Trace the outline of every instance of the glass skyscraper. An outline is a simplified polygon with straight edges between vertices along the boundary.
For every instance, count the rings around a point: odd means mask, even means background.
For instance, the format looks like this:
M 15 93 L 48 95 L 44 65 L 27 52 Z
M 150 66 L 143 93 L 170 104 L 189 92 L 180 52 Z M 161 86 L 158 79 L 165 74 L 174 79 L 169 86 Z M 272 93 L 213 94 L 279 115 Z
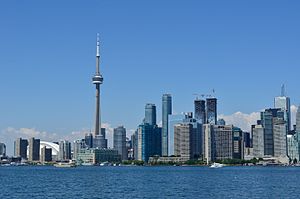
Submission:
M 172 113 L 172 98 L 170 94 L 164 94 L 162 97 L 162 156 L 168 156 L 168 118 Z
M 194 111 L 195 119 L 197 119 L 201 124 L 205 124 L 206 122 L 206 113 L 205 100 L 201 100 L 197 99 L 194 102 Z
M 284 110 L 284 121 L 286 122 L 287 126 L 287 131 L 289 132 L 291 129 L 291 117 L 290 102 L 290 98 L 285 96 L 281 96 L 279 97 L 275 97 L 274 104 L 275 108 L 280 108 L 283 112 Z
M 300 106 L 299 106 L 297 111 L 296 118 L 296 130 L 299 134 L 300 132 Z
M 156 108 L 155 104 L 150 104 L 149 102 L 147 105 L 146 103 L 145 110 L 145 118 L 144 123 L 150 124 L 151 125 L 156 125 Z
M 206 101 L 206 115 L 207 123 L 210 124 L 216 125 L 217 123 L 217 99 L 215 98 L 207 98 Z

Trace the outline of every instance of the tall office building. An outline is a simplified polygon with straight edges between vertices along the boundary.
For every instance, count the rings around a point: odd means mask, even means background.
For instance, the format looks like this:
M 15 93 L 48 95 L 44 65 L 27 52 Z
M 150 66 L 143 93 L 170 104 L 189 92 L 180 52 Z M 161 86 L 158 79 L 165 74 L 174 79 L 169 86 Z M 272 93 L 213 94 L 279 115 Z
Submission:
M 78 153 L 82 152 L 80 151 L 86 148 L 93 148 L 86 145 L 86 140 L 88 139 L 78 139 L 80 140 L 75 140 L 73 143 L 73 155 L 72 159 L 74 160 L 78 159 L 77 158 Z
M 15 140 L 14 145 L 14 156 L 17 157 L 21 157 L 23 159 L 27 159 L 27 152 L 28 140 L 20 138 L 19 138 Z
M 264 129 L 264 155 L 274 157 L 274 120 L 275 118 L 279 118 L 284 119 L 284 112 L 279 109 L 267 109 L 263 112 L 261 112 L 261 123 Z M 285 135 L 286 137 L 286 132 Z M 280 138 L 283 139 L 285 138 Z
M 243 133 L 240 129 L 231 125 L 220 126 L 216 125 L 215 125 L 213 129 L 213 144 L 212 151 L 213 157 L 212 159 L 216 160 L 237 159 L 243 159 L 244 157 Z
M 280 118 L 274 118 L 273 121 L 274 125 L 273 123 L 274 129 L 273 127 L 274 139 L 274 157 L 287 157 L 287 128 L 284 119 Z
M 6 155 L 6 145 L 4 143 L 0 143 L 0 157 L 5 157 Z
M 282 109 L 280 110 L 284 112 L 284 120 L 286 123 L 287 128 L 287 132 L 289 132 L 291 129 L 291 117 L 290 102 L 290 98 L 285 95 L 285 87 L 286 86 L 282 85 L 281 92 L 281 96 L 275 97 L 274 102 L 274 106 L 277 110 L 277 108 Z
M 205 124 L 206 122 L 206 111 L 205 100 L 197 99 L 194 102 L 194 111 L 195 119 L 199 120 L 201 124 Z
M 185 160 L 186 161 L 190 160 L 192 158 L 191 141 L 192 134 L 193 132 L 193 128 L 192 124 L 184 123 L 179 124 L 175 125 L 174 134 L 174 146 L 175 156 L 179 156 Z
M 168 156 L 173 156 L 175 155 L 174 146 L 174 129 L 175 125 L 180 123 L 185 119 L 185 115 L 183 114 L 179 114 L 177 115 L 169 115 L 168 120 Z
M 96 86 L 96 106 L 95 127 L 95 131 L 94 135 L 95 137 L 99 135 L 100 135 L 101 125 L 101 121 L 100 104 L 100 86 L 103 82 L 103 78 L 100 71 L 100 47 L 99 34 L 97 34 L 97 38 L 96 53 L 96 72 L 93 78 L 92 79 L 93 84 L 97 85 Z
M 40 139 L 30 138 L 29 141 L 29 155 L 28 160 L 31 161 L 39 161 L 40 159 Z
M 168 118 L 172 113 L 172 98 L 170 94 L 164 94 L 162 97 L 162 156 L 168 156 Z
M 206 101 L 206 115 L 207 123 L 215 125 L 217 124 L 217 99 L 215 98 L 207 98 Z
M 298 106 L 298 109 L 296 115 L 296 131 L 300 133 L 300 106 Z
M 46 146 L 44 146 L 41 150 L 40 158 L 40 162 L 44 164 L 44 163 L 49 162 L 53 161 L 52 160 L 52 149 L 50 148 L 46 148 Z
M 64 161 L 71 160 L 71 143 L 69 141 L 63 140 L 65 141 L 60 141 L 59 144 L 59 159 L 60 161 Z
M 92 133 L 87 133 L 85 136 L 85 144 L 87 148 L 93 148 L 93 137 Z
M 256 158 L 263 158 L 265 153 L 264 152 L 264 129 L 262 125 L 253 125 L 252 128 L 252 138 L 253 152 L 253 156 Z
M 128 151 L 126 145 L 126 129 L 122 126 L 120 126 L 114 129 L 113 140 L 113 148 L 118 151 L 119 155 L 121 155 L 121 159 L 123 160 L 127 160 L 128 158 Z
M 202 146 L 203 156 L 203 160 L 207 162 L 208 163 L 214 160 L 215 152 L 214 147 L 215 149 L 214 137 L 214 133 L 213 125 L 211 124 L 204 124 L 203 127 L 203 132 L 202 141 L 203 145 Z
M 145 118 L 144 123 L 147 123 L 151 125 L 155 125 L 157 124 L 156 121 L 156 108 L 155 104 L 150 104 L 149 102 L 147 105 L 146 103 L 145 110 Z
M 287 134 L 287 141 L 288 157 L 289 157 L 291 161 L 298 163 L 299 163 L 299 141 L 298 136 L 299 138 L 299 133 L 295 133 L 294 135 L 289 134 L 288 136 Z

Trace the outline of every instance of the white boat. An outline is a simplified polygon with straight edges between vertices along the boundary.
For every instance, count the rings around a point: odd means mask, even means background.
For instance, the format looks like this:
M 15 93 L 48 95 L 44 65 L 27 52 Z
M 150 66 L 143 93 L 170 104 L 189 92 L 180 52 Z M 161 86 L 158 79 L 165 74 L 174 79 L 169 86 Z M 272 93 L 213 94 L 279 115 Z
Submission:
M 60 162 L 56 164 L 54 164 L 54 167 L 61 168 L 68 168 L 75 167 L 77 166 L 73 163 L 68 163 Z
M 219 163 L 215 163 L 211 165 L 210 168 L 220 168 L 224 167 L 224 165 Z

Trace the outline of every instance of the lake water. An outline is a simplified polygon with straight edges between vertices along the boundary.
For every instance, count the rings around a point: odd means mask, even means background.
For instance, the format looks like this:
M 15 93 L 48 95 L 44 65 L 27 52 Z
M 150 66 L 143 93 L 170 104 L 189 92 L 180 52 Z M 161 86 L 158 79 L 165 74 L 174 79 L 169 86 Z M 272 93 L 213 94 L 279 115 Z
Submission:
M 201 167 L 88 167 L 66 168 L 44 167 L 0 167 L 0 184 L 1 188 L 0 195 L 0 199 L 7 198 L 300 198 L 300 168 L 284 167 L 228 167 L 220 169 L 212 169 Z

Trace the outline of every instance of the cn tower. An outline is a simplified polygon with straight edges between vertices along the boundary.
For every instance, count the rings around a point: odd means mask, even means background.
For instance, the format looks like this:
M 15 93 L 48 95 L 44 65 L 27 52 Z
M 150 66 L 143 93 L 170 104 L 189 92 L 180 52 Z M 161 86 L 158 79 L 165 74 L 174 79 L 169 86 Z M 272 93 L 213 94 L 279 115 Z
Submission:
M 96 72 L 93 78 L 92 79 L 93 84 L 97 85 L 96 86 L 96 108 L 95 125 L 95 131 L 94 136 L 98 136 L 100 135 L 101 125 L 100 105 L 100 86 L 103 82 L 103 78 L 100 72 L 100 48 L 99 33 L 97 34 L 96 59 Z

